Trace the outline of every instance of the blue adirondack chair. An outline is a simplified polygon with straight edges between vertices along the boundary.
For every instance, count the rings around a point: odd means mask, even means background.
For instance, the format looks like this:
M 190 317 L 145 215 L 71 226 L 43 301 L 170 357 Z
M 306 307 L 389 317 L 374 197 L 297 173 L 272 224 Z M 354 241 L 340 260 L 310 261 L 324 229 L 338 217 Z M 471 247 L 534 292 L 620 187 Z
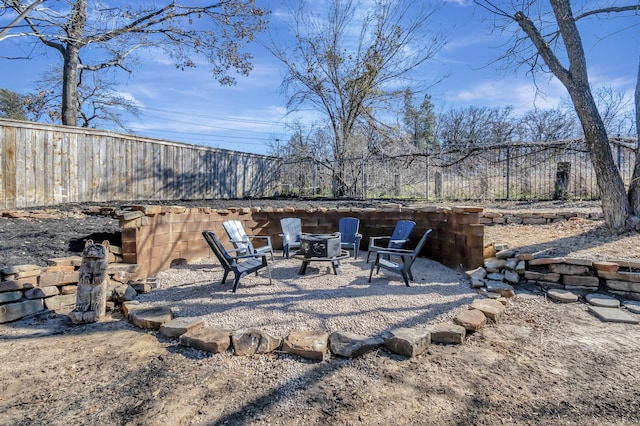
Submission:
M 339 218 L 339 231 L 341 235 L 341 249 L 353 250 L 354 254 L 354 258 L 358 258 L 360 244 L 362 236 L 359 232 L 359 226 L 360 222 L 359 219 L 352 217 Z
M 401 275 L 406 286 L 409 287 L 409 280 L 413 281 L 413 276 L 411 271 L 411 267 L 423 248 L 429 234 L 431 233 L 432 229 L 428 229 L 423 235 L 417 246 L 413 250 L 397 249 L 393 249 L 379 250 L 376 254 L 376 258 L 374 263 L 372 263 L 368 282 L 371 282 L 373 272 L 374 268 L 377 268 L 376 273 L 379 273 L 380 268 L 382 268 L 397 273 Z M 397 256 L 401 258 L 401 263 L 394 262 L 385 258 L 388 254 L 389 259 L 393 256 Z
M 402 248 L 405 243 L 409 241 L 409 237 L 416 224 L 414 221 L 408 220 L 399 220 L 397 223 L 391 236 L 374 236 L 370 237 L 369 242 L 367 258 L 367 263 L 369 262 L 370 256 L 380 250 L 389 249 L 397 249 Z M 381 243 L 386 240 L 388 241 L 386 246 L 381 245 Z
M 280 221 L 282 232 L 281 236 L 283 241 L 283 255 L 288 259 L 290 255 L 290 249 L 296 248 L 300 248 L 302 232 L 301 218 L 282 218 Z

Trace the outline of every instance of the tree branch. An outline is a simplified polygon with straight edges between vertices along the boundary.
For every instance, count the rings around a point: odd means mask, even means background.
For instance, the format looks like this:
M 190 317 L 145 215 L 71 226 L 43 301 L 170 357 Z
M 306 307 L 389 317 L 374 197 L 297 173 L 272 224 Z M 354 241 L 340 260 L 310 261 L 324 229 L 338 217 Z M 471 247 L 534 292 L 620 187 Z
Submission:
M 27 7 L 10 23 L 4 28 L 0 32 L 0 41 L 4 39 L 7 33 L 21 21 L 26 18 L 27 15 L 37 6 L 45 0 L 35 0 L 32 4 Z
M 633 11 L 640 12 L 640 4 L 636 4 L 638 5 L 633 5 L 617 7 L 611 7 L 603 8 L 585 12 L 575 17 L 575 22 L 583 18 L 594 15 L 606 13 L 615 13 L 629 11 Z

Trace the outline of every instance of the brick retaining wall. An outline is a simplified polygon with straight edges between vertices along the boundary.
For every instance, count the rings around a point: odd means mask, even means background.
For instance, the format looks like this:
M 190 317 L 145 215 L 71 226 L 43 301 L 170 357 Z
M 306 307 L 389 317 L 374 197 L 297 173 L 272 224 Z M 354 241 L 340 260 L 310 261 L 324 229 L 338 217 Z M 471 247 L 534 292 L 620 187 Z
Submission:
M 225 242 L 226 236 L 222 224 L 226 220 L 240 220 L 249 235 L 270 235 L 274 249 L 282 249 L 280 219 L 284 217 L 298 217 L 302 219 L 303 232 L 325 233 L 338 231 L 338 218 L 348 216 L 357 217 L 361 220 L 360 231 L 363 235 L 361 250 L 366 250 L 370 236 L 390 235 L 397 221 L 403 219 L 413 220 L 417 223 L 411 240 L 416 240 L 428 228 L 434 229 L 422 254 L 454 269 L 462 270 L 480 266 L 483 261 L 484 226 L 479 223 L 479 216 L 482 211 L 480 207 L 428 208 L 409 209 L 405 208 L 373 209 L 323 208 L 300 209 L 290 208 L 279 209 L 255 207 L 222 209 L 151 206 L 132 206 L 130 211 L 117 212 L 122 230 L 123 262 L 138 264 L 140 276 L 149 276 L 169 268 L 172 263 L 179 261 L 192 261 L 213 255 L 200 233 L 205 229 L 217 233 Z

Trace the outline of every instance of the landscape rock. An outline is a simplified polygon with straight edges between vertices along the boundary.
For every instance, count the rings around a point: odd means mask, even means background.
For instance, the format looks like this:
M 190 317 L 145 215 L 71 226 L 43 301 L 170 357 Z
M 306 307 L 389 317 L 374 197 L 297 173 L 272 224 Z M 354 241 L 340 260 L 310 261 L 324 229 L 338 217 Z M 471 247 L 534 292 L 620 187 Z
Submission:
M 365 353 L 376 349 L 384 344 L 384 340 L 380 337 L 371 337 L 348 332 L 334 332 L 329 336 L 330 349 L 333 354 L 349 358 L 352 358 L 360 356 Z
M 39 312 L 45 309 L 42 299 L 35 299 L 31 300 L 26 300 L 21 302 L 11 303 L 0 305 L 0 323 L 4 323 L 14 321 L 19 319 Z
M 23 292 L 21 291 L 13 291 L 11 292 L 6 292 L 0 293 L 0 304 L 17 301 L 21 299 L 23 296 Z
M 550 264 L 549 267 L 550 271 L 553 272 L 565 275 L 582 275 L 588 273 L 589 269 L 587 266 L 576 265 L 566 264 Z
M 205 351 L 215 353 L 221 353 L 226 351 L 231 345 L 231 331 L 227 329 L 216 327 L 203 327 L 190 330 L 180 336 L 179 340 L 181 345 L 186 346 Z
M 593 262 L 593 267 L 598 271 L 616 272 L 619 268 L 618 264 L 614 262 L 600 261 L 595 261 L 597 262 Z
M 466 310 L 462 310 L 454 317 L 453 321 L 457 324 L 463 327 L 469 331 L 477 331 L 486 326 L 487 318 L 483 312 L 477 309 L 470 309 Z
M 59 295 L 50 297 L 43 299 L 46 307 L 51 310 L 58 310 L 69 307 L 75 307 L 76 301 L 76 294 L 70 294 L 68 295 Z
M 0 270 L 0 274 L 3 276 L 15 275 L 20 274 L 29 274 L 35 272 L 38 274 L 41 272 L 41 267 L 37 265 L 31 264 L 26 264 L 24 265 L 14 265 L 5 267 Z M 28 275 L 31 276 L 33 275 Z
M 427 349 L 431 342 L 431 334 L 429 330 L 424 328 L 399 328 L 387 332 L 384 337 L 384 344 L 387 349 L 394 353 L 407 357 L 414 357 L 421 354 Z
M 504 280 L 504 274 L 499 272 L 494 272 L 487 274 L 487 275 L 486 279 L 496 281 L 500 281 L 500 282 Z
M 547 296 L 552 300 L 563 303 L 570 303 L 577 302 L 579 297 L 578 295 L 572 292 L 566 290 L 558 289 L 551 289 L 547 291 Z
M 231 340 L 234 350 L 235 355 L 239 355 L 243 356 L 249 355 L 270 353 L 280 347 L 281 339 L 263 331 L 255 328 L 244 328 L 231 332 Z
M 52 286 L 59 286 L 67 284 L 74 284 L 78 283 L 79 279 L 79 271 L 54 271 L 52 272 L 43 272 L 39 277 L 39 287 Z
M 606 286 L 612 290 L 630 292 L 636 293 L 640 293 L 640 283 L 626 281 L 620 280 L 613 280 L 607 279 L 605 282 Z
M 162 324 L 159 329 L 162 334 L 167 337 L 178 337 L 183 334 L 191 330 L 204 327 L 204 321 L 202 318 L 194 317 L 178 317 L 171 320 Z
M 487 271 L 482 267 L 478 267 L 477 269 L 471 270 L 465 272 L 466 275 L 471 281 L 476 280 L 483 280 L 487 275 Z
M 593 293 L 585 295 L 585 299 L 590 305 L 594 306 L 614 308 L 620 308 L 620 301 L 616 298 L 606 295 Z
M 484 287 L 485 283 L 483 280 L 473 279 L 472 278 L 470 285 L 473 288 L 479 288 Z
M 567 275 L 566 275 L 562 275 L 562 281 L 564 285 L 569 286 L 594 287 L 599 287 L 599 278 L 592 276 Z
M 507 262 L 503 259 L 492 258 L 488 258 L 484 260 L 484 266 L 487 270 L 491 270 L 498 271 L 504 268 Z
M 68 285 L 60 286 L 59 288 L 60 294 L 66 295 L 71 294 L 76 294 L 77 292 L 77 285 L 74 285 L 70 284 Z
M 629 311 L 635 314 L 640 314 L 640 302 L 638 301 L 626 301 L 623 303 L 623 307 Z
M 610 322 L 636 324 L 640 323 L 640 320 L 626 312 L 616 308 L 612 308 L 595 306 L 589 306 L 588 310 L 599 318 L 603 321 Z
M 501 319 L 505 311 L 505 307 L 500 301 L 489 299 L 475 299 L 470 306 L 470 309 L 476 309 L 480 311 L 490 320 L 497 322 Z
M 566 263 L 566 259 L 563 257 L 556 257 L 554 258 L 536 258 L 529 261 L 529 265 L 531 266 L 540 265 L 548 265 L 555 264 Z
M 515 284 L 519 283 L 520 279 L 520 275 L 515 271 L 513 270 L 506 270 L 504 274 L 504 280 L 510 283 Z
M 56 258 L 51 258 L 47 260 L 47 264 L 51 266 L 65 266 L 80 267 L 82 260 L 82 256 L 70 256 L 66 257 Z
M 128 319 L 130 314 L 133 310 L 140 309 L 144 308 L 144 307 L 139 301 L 135 300 L 131 301 L 123 302 L 121 306 L 121 309 L 124 317 Z
M 25 298 L 29 299 L 33 299 L 44 298 L 59 295 L 60 293 L 59 289 L 54 286 L 49 287 L 38 287 L 25 291 L 24 294 Z
M 288 353 L 300 356 L 304 358 L 316 360 L 324 360 L 327 355 L 327 349 L 329 337 L 329 334 L 325 332 L 307 331 L 296 331 L 289 334 L 284 340 L 282 344 L 282 351 Z
M 170 321 L 173 317 L 171 309 L 165 306 L 159 306 L 157 307 L 144 308 L 133 310 L 129 315 L 129 319 L 132 323 L 140 328 L 147 329 L 152 329 L 159 330 L 162 324 Z
M 6 281 L 0 281 L 0 293 L 5 292 L 23 290 L 33 288 L 36 286 L 34 282 L 22 280 L 19 281 L 15 280 L 8 280 Z
M 514 258 L 508 258 L 510 259 L 506 259 L 505 268 L 509 270 L 515 270 L 517 266 L 520 262 L 518 259 Z
M 510 298 L 515 296 L 514 288 L 510 285 L 500 281 L 490 280 L 486 282 L 486 287 L 488 292 L 498 293 L 502 297 Z
M 593 261 L 589 259 L 571 258 L 566 258 L 565 261 L 568 264 L 576 265 L 580 265 L 590 267 L 594 266 L 593 265 Z
M 135 300 L 138 294 L 134 288 L 129 285 L 124 284 L 114 287 L 111 293 L 111 298 L 114 302 L 119 303 Z
M 463 344 L 466 333 L 466 328 L 460 325 L 447 323 L 440 323 L 438 324 L 427 326 L 431 334 L 431 343 L 442 344 Z
M 561 279 L 561 275 L 557 273 L 545 273 L 533 271 L 525 271 L 524 276 L 526 279 L 538 281 L 543 281 L 556 283 Z
M 516 252 L 514 250 L 510 249 L 506 249 L 497 252 L 495 257 L 498 259 L 504 259 L 513 258 L 516 254 Z

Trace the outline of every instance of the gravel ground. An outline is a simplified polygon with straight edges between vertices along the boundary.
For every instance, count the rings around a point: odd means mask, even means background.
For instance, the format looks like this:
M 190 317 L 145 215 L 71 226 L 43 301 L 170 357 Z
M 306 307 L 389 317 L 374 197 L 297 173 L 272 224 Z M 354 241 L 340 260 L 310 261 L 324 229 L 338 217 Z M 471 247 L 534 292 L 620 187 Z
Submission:
M 407 360 L 381 349 L 352 360 L 335 357 L 320 363 L 280 353 L 251 357 L 234 356 L 231 352 L 215 355 L 183 346 L 153 330 L 137 329 L 116 310 L 102 322 L 73 327 L 62 313 L 48 313 L 0 326 L 0 425 L 69 424 L 122 425 L 406 425 L 640 425 L 639 387 L 636 356 L 640 350 L 639 325 L 604 323 L 589 313 L 583 303 L 557 304 L 538 296 L 510 300 L 504 320 L 469 335 L 462 345 L 432 345 L 420 356 Z M 388 322 L 391 327 L 445 321 L 472 296 L 458 273 L 426 259 L 418 259 L 414 269 L 416 281 L 407 289 L 397 276 L 383 271 L 368 284 L 368 267 L 362 259 L 343 261 L 341 275 L 334 276 L 325 264 L 312 264 L 304 276 L 296 275 L 300 260 L 276 258 L 273 268 L 274 283 L 270 286 L 265 271 L 243 278 L 235 294 L 230 293 L 231 284 L 221 286 L 218 262 L 208 258 L 197 264 L 182 265 L 160 274 L 160 288 L 141 297 L 143 303 L 171 306 L 179 316 L 204 314 L 208 324 L 236 328 L 247 325 L 257 325 L 280 336 L 293 328 L 340 329 L 374 335 Z M 513 247 L 548 253 L 618 255 L 624 250 L 632 251 L 635 235 L 617 236 L 598 230 L 598 223 L 566 223 L 562 227 L 550 226 L 486 227 L 485 241 L 506 242 Z M 82 241 L 87 235 L 100 231 L 95 221 L 1 219 L 0 224 L 0 265 L 9 258 L 40 264 L 46 258 L 69 253 L 70 241 Z M 511 202 L 506 208 L 535 208 Z M 593 208 L 574 204 L 558 208 Z
M 272 267 L 273 285 L 269 284 L 266 270 L 242 278 L 236 293 L 230 293 L 232 278 L 221 286 L 222 270 L 217 261 L 206 259 L 197 264 L 182 265 L 159 274 L 160 288 L 139 297 L 140 302 L 156 306 L 168 306 L 180 317 L 198 316 L 204 318 L 206 324 L 235 329 L 239 327 L 256 327 L 283 337 L 291 331 L 302 329 L 332 331 L 346 331 L 372 336 L 392 327 L 409 327 L 450 320 L 459 308 L 470 303 L 475 295 L 460 273 L 428 259 L 418 259 L 412 269 L 415 281 L 407 288 L 399 275 L 382 270 L 378 274 L 374 273 L 371 284 L 368 279 L 370 265 L 365 262 L 366 254 L 361 253 L 360 259 L 342 259 L 339 275 L 334 275 L 328 262 L 312 262 L 304 275 L 297 275 L 300 259 L 276 257 Z

